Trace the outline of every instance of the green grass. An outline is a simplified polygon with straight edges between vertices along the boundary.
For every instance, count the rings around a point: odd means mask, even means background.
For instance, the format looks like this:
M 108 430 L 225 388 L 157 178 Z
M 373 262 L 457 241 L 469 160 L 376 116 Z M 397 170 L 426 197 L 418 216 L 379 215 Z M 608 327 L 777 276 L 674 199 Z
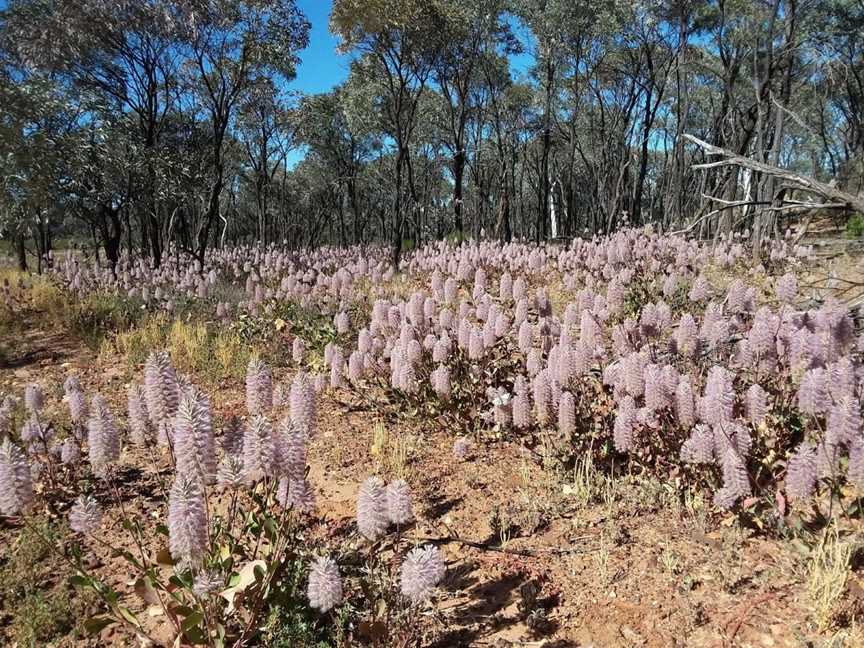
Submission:
M 77 304 L 73 302 L 69 304 L 67 321 L 73 329 L 85 342 L 92 349 L 98 349 L 102 341 L 108 334 L 131 329 L 140 321 L 144 312 L 140 307 L 140 302 L 112 295 L 99 293 L 93 293 Z
M 860 214 L 855 214 L 847 220 L 845 231 L 845 236 L 850 239 L 855 238 L 860 238 L 864 237 L 864 217 Z
M 44 519 L 31 519 L 30 526 L 22 528 L 15 541 L 8 545 L 4 559 L 0 566 L 0 607 L 10 618 L 5 628 L 0 631 L 0 640 L 5 644 L 31 648 L 42 647 L 79 634 L 80 624 L 96 603 L 95 597 L 75 590 L 67 580 L 71 574 L 62 560 L 45 543 L 57 543 L 62 535 L 62 528 Z M 67 641 L 56 645 L 71 645 Z

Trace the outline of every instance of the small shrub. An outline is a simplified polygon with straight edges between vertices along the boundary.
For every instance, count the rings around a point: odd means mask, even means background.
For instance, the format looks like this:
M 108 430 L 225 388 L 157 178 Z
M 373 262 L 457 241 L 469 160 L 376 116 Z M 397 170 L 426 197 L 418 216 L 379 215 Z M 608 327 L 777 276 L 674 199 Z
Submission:
M 301 559 L 288 560 L 272 586 L 269 599 L 270 611 L 261 634 L 261 644 L 278 648 L 323 648 L 334 645 L 341 645 L 337 638 L 345 633 L 345 619 L 340 619 L 338 611 L 335 623 L 322 623 L 315 612 L 309 606 L 305 598 L 306 574 L 307 570 L 306 565 Z
M 845 230 L 845 237 L 852 239 L 864 237 L 864 215 L 856 213 L 847 219 Z

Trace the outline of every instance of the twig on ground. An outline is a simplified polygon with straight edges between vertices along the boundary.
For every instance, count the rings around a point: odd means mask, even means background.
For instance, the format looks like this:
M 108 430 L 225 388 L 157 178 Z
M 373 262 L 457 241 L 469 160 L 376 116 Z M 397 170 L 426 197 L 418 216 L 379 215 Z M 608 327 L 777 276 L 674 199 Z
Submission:
M 416 538 L 416 540 L 438 544 L 445 544 L 456 543 L 483 551 L 489 551 L 513 555 L 528 557 L 537 557 L 540 555 L 562 555 L 584 553 L 591 553 L 596 549 L 581 547 L 561 548 L 557 547 L 551 548 L 542 548 L 534 550 L 522 549 L 510 549 L 495 545 L 490 541 L 482 542 L 464 539 L 452 534 L 452 531 L 448 528 L 451 533 L 449 536 L 437 537 L 426 537 Z M 584 540 L 591 539 L 591 536 L 582 536 L 574 540 Z
M 725 629 L 734 621 L 733 627 L 724 640 L 724 646 L 731 646 L 738 632 L 752 612 L 756 607 L 774 597 L 776 593 L 769 591 L 757 596 L 749 601 L 744 601 L 726 623 Z

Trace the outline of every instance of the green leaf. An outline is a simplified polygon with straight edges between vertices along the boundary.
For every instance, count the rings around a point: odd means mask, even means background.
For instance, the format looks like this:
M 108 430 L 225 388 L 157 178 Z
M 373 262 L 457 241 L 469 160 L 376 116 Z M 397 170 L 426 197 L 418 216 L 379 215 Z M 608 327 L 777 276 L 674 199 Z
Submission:
M 100 617 L 92 617 L 84 622 L 84 628 L 87 633 L 92 636 L 100 633 L 103 629 L 112 624 L 114 620 L 106 616 Z
M 266 574 L 267 568 L 266 570 L 266 565 L 262 563 L 263 564 L 256 564 L 253 568 L 254 577 L 256 582 L 260 582 L 263 581 Z
M 134 566 L 139 569 L 143 569 L 143 567 L 140 563 L 138 559 L 129 551 L 124 551 L 121 556 L 128 562 Z
M 229 572 L 229 573 L 233 571 L 234 563 L 234 558 L 229 556 L 229 557 L 222 561 L 221 565 L 224 572 Z
M 140 623 L 133 613 L 129 609 L 125 607 L 119 607 L 118 609 L 121 615 L 135 627 L 140 629 Z
M 89 579 L 83 576 L 75 574 L 69 578 L 69 583 L 74 586 L 79 587 L 92 587 L 92 583 Z
M 194 584 L 194 578 L 191 572 L 186 572 L 176 575 L 177 581 L 179 582 L 180 586 L 186 589 L 191 589 Z
M 205 632 L 203 628 L 199 626 L 196 626 L 183 633 L 191 644 L 199 645 L 206 643 L 206 636 Z
M 203 613 L 199 610 L 195 610 L 184 619 L 181 625 L 181 631 L 185 634 L 189 632 L 193 628 L 197 626 L 202 622 L 203 618 Z
M 272 517 L 268 517 L 265 521 L 263 525 L 264 532 L 266 533 L 268 538 L 272 541 L 276 538 L 278 529 L 276 521 Z

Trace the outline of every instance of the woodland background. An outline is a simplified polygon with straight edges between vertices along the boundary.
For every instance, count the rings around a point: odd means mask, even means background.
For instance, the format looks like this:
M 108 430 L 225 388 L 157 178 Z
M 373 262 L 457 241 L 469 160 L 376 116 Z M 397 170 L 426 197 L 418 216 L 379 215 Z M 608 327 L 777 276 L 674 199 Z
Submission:
M 349 78 L 330 92 L 304 96 L 291 89 L 311 25 L 292 0 L 12 0 L 0 6 L 0 228 L 22 266 L 42 266 L 58 238 L 73 238 L 115 264 L 124 250 L 149 256 L 157 267 L 172 248 L 202 259 L 209 248 L 239 242 L 279 243 L 291 248 L 387 242 L 395 265 L 404 250 L 433 239 L 479 237 L 541 241 L 611 232 L 625 222 L 710 236 L 735 229 L 757 239 L 786 229 L 789 217 L 824 212 L 860 219 L 864 150 L 864 2 L 860 0 L 476 0 L 334 0 L 329 27 L 351 58 Z M 801 182 L 711 156 L 684 134 L 734 154 L 821 182 L 816 191 L 803 191 Z

